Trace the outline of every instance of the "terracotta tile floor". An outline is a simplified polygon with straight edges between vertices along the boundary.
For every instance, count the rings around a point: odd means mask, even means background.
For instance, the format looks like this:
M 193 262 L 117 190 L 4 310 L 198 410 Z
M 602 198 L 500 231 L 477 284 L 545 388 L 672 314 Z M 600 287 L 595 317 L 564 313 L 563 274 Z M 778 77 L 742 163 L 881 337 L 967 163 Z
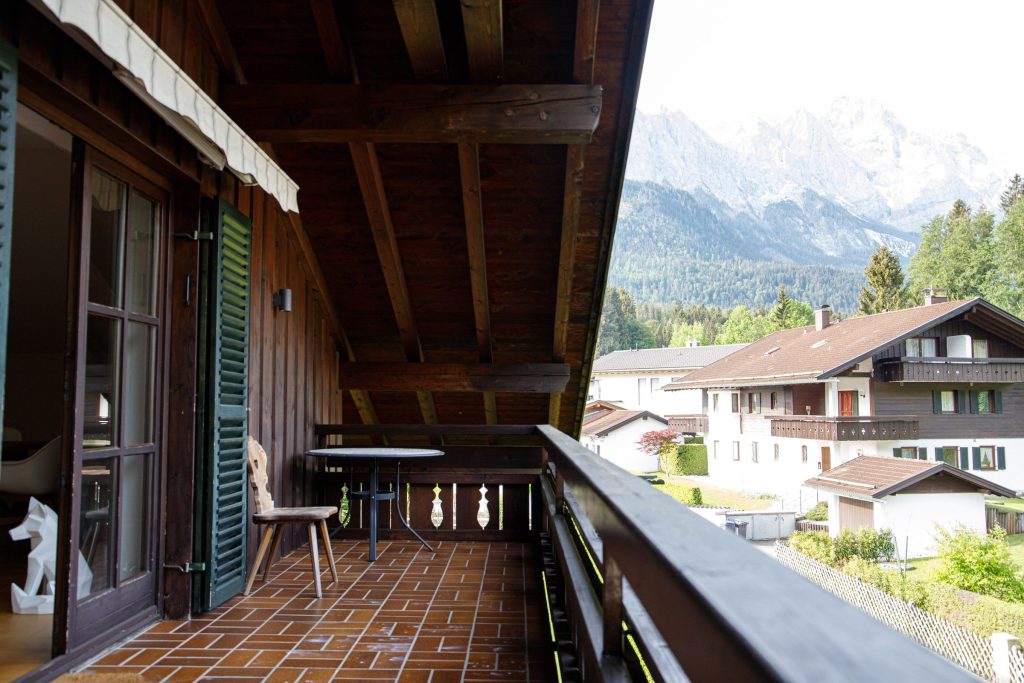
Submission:
M 340 582 L 331 586 L 329 570 L 323 570 L 323 599 L 316 599 L 305 548 L 294 552 L 274 564 L 268 584 L 257 582 L 250 597 L 236 597 L 218 609 L 187 622 L 164 621 L 83 668 L 86 673 L 137 673 L 152 681 L 224 680 L 291 682 L 346 680 L 445 683 L 452 681 L 542 681 L 550 679 L 547 618 L 540 581 L 540 566 L 535 547 L 528 544 L 449 542 L 437 543 L 434 555 L 414 541 L 383 541 L 378 547 L 378 561 L 366 562 L 366 542 L 335 541 L 333 545 Z

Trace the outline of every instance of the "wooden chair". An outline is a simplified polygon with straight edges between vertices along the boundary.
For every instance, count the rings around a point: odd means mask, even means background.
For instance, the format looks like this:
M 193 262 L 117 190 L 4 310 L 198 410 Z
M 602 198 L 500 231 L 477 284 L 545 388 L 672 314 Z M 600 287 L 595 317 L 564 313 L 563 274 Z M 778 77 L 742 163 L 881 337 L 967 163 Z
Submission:
M 310 555 L 317 597 L 322 598 L 319 563 L 319 553 L 316 535 L 319 526 L 334 584 L 338 580 L 326 520 L 338 512 L 338 507 L 303 507 L 277 508 L 268 490 L 267 455 L 257 440 L 250 436 L 248 440 L 247 455 L 249 478 L 254 494 L 256 508 L 252 516 L 253 522 L 258 525 L 267 525 L 262 534 L 258 550 L 245 587 L 244 594 L 249 594 L 262 561 L 270 546 L 263 578 L 267 582 L 274 557 L 280 545 L 283 527 L 288 524 L 305 524 L 307 528 Z

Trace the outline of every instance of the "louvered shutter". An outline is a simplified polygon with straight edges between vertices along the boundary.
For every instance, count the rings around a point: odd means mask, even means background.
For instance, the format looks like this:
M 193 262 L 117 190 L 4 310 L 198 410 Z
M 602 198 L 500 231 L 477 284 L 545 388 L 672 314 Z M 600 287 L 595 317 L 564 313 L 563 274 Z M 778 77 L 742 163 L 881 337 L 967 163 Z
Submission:
M 918 450 L 918 459 L 921 460 L 926 460 L 927 458 L 927 449 L 924 447 L 919 447 Z
M 938 414 L 942 413 L 942 408 L 941 391 L 932 391 L 933 407 L 933 413 Z
M 961 390 L 962 391 L 957 391 L 957 412 L 963 414 L 968 413 L 969 396 L 969 392 Z
M 902 456 L 902 450 L 899 448 L 893 448 L 893 457 L 897 458 L 901 458 Z
M 968 447 L 960 447 L 960 468 L 963 470 L 969 470 L 969 451 Z
M 205 404 L 202 415 L 201 449 L 205 508 L 201 517 L 206 527 L 199 530 L 206 569 L 197 603 L 201 610 L 212 609 L 242 591 L 246 570 L 247 486 L 246 454 L 251 263 L 250 255 L 251 221 L 226 202 L 218 201 L 208 216 L 213 243 L 207 247 L 207 271 L 202 279 L 206 290 L 201 298 L 203 327 L 201 333 L 203 363 L 200 368 L 200 381 Z
M 997 454 L 997 469 L 1002 470 L 1006 469 L 1006 448 L 1001 446 L 996 448 Z
M 972 447 L 971 449 L 972 461 L 973 469 L 977 470 L 981 470 L 981 451 L 980 447 Z
M 1003 408 L 1002 403 L 1002 391 L 993 391 L 993 405 L 992 409 L 994 413 L 1002 413 Z
M 3 421 L 4 388 L 5 378 L 9 298 L 10 256 L 12 229 L 12 210 L 13 204 L 17 90 L 17 51 L 8 43 L 0 39 L 0 425 Z
M 934 450 L 935 460 L 941 463 L 944 459 L 944 452 L 942 447 L 935 447 Z

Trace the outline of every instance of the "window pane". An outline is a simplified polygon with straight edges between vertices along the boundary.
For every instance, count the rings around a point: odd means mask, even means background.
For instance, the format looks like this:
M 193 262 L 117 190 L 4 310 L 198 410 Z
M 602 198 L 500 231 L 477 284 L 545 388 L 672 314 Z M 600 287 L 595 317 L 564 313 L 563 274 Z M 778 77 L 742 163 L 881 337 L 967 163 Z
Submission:
M 126 188 L 124 184 L 95 169 L 91 178 L 91 224 L 89 290 L 89 301 L 113 307 L 121 307 L 122 243 L 124 231 Z
M 994 449 L 991 447 L 980 447 L 981 457 L 981 469 L 990 469 L 994 468 Z
M 124 424 L 125 428 L 125 444 L 129 446 L 153 442 L 153 415 L 156 329 L 140 323 L 128 322 L 126 328 L 125 351 Z
M 88 461 L 82 468 L 82 489 L 79 526 L 80 530 L 79 547 L 81 554 L 78 571 L 77 599 L 81 601 L 114 585 L 113 573 L 114 569 L 112 531 L 115 518 L 113 501 L 117 473 L 117 458 Z
M 920 356 L 920 340 L 915 338 L 906 340 L 905 344 L 906 350 L 906 356 L 911 357 L 916 357 Z
M 987 358 L 989 357 L 987 340 L 973 340 L 973 356 L 977 358 Z
M 941 408 L 942 412 L 956 412 L 955 401 L 955 394 L 951 391 L 940 391 L 941 399 Z
M 84 396 L 84 429 L 83 446 L 88 448 L 110 447 L 116 445 L 120 403 L 118 394 L 120 361 L 120 321 L 89 314 L 86 335 L 86 360 Z
M 150 454 L 144 454 L 124 457 L 121 490 L 121 517 L 119 533 L 119 580 L 122 582 L 148 570 L 148 526 Z
M 125 283 L 126 287 L 126 308 L 131 312 L 150 315 L 156 315 L 157 269 L 157 241 L 156 229 L 158 217 L 158 205 L 134 191 L 131 196 L 127 237 L 127 251 Z
M 955 467 L 957 464 L 957 448 L 953 447 L 944 447 L 942 452 L 943 454 L 943 460 L 945 463 Z
M 921 339 L 921 355 L 925 357 L 937 357 L 937 340 L 934 338 Z
M 987 391 L 981 391 L 976 393 L 977 399 L 977 412 L 982 413 L 991 413 L 991 392 Z

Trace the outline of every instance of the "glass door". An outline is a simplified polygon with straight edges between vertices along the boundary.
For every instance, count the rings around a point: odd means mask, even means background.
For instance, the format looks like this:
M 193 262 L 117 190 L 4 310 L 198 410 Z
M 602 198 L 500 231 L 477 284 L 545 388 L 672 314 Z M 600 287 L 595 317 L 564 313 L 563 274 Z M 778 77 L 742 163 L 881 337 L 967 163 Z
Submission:
M 160 470 L 160 362 L 162 265 L 166 197 L 157 187 L 90 150 L 85 162 L 81 253 L 75 425 L 72 547 L 78 547 L 78 561 L 72 563 L 70 626 L 71 645 L 82 643 L 93 635 L 157 607 L 157 551 L 158 477 Z

